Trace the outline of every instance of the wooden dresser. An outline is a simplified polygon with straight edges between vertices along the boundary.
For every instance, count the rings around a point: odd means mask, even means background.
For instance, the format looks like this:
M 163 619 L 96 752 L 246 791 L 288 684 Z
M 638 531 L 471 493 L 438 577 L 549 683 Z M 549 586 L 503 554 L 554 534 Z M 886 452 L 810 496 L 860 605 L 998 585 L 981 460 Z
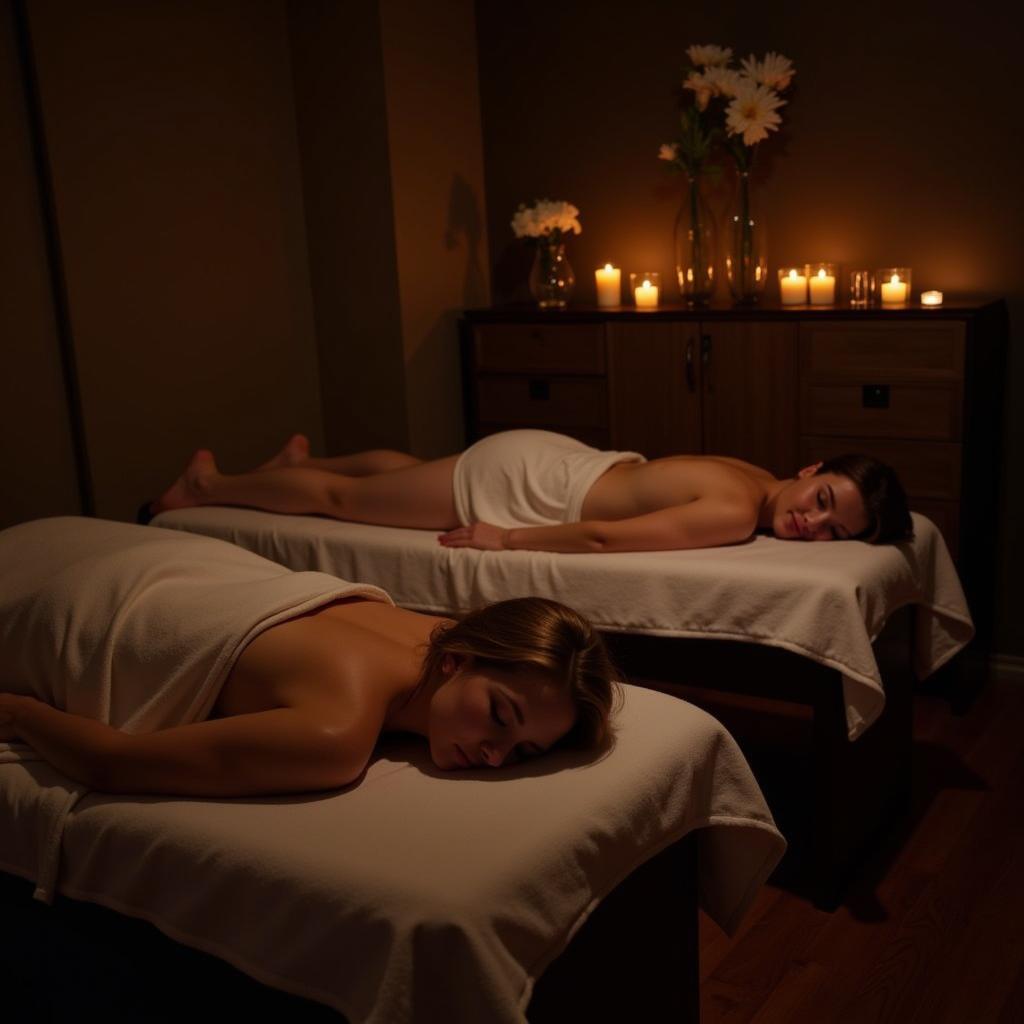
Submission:
M 860 451 L 892 464 L 905 483 L 913 508 L 937 522 L 957 563 L 979 630 L 979 646 L 987 650 L 990 638 L 1002 388 L 1007 334 L 1005 303 L 987 302 L 920 308 L 761 307 L 756 309 L 663 307 L 655 311 L 583 308 L 550 313 L 522 307 L 468 311 L 461 322 L 467 444 L 487 434 L 516 427 L 542 428 L 569 434 L 597 447 L 637 450 L 651 457 L 683 452 L 732 455 L 765 467 L 781 477 L 793 475 L 800 467 L 842 452 Z

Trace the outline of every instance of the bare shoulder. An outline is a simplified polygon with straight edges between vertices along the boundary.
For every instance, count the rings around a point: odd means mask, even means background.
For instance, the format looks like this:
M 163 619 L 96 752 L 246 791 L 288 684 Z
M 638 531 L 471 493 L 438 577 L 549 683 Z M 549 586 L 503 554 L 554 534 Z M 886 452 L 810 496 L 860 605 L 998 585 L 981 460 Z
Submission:
M 337 722 L 384 713 L 397 692 L 405 685 L 411 667 L 422 654 L 420 642 L 430 634 L 425 624 L 408 622 L 398 610 L 375 601 L 357 604 L 337 605 L 275 625 L 255 638 L 242 653 L 222 689 L 214 709 L 219 716 L 242 714 L 280 707 L 316 707 L 321 714 Z M 338 613 L 345 608 L 354 609 L 361 605 L 374 606 L 392 615 L 366 618 Z

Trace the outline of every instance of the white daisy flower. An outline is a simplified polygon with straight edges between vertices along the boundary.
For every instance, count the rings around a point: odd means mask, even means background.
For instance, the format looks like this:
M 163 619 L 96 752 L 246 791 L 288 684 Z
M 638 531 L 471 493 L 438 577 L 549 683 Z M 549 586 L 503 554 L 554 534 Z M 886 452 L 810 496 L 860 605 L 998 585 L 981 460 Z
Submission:
M 772 89 L 781 90 L 787 88 L 796 72 L 790 59 L 770 50 L 760 62 L 752 55 L 741 61 L 742 66 L 747 75 L 757 83 Z
M 659 150 L 658 159 L 666 161 L 676 161 L 678 154 L 678 148 L 676 144 L 662 144 Z
M 736 96 L 742 84 L 743 78 L 737 70 L 724 67 L 708 67 L 704 73 L 704 80 L 710 85 L 714 95 L 732 98 Z
M 708 44 L 706 45 L 691 45 L 686 51 L 688 57 L 695 66 L 702 67 L 708 67 L 726 65 L 732 58 L 733 52 L 731 48 L 725 48 L 715 45 Z
M 695 101 L 700 112 L 705 110 L 711 97 L 715 94 L 714 88 L 706 73 L 691 71 L 683 84 L 683 88 L 691 90 L 695 93 Z
M 727 134 L 734 135 L 741 134 L 746 145 L 752 145 L 767 138 L 768 132 L 777 130 L 782 118 L 774 111 L 787 102 L 771 89 L 746 79 L 741 84 L 739 91 L 729 104 L 726 113 Z

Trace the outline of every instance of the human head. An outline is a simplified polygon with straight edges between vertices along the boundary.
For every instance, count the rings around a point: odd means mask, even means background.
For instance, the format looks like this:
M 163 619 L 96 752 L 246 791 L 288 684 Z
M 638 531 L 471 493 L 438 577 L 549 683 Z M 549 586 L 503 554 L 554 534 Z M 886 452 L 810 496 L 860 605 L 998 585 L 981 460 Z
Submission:
M 837 539 L 859 539 L 874 543 L 886 543 L 909 539 L 914 533 L 904 490 L 894 471 L 882 462 L 864 455 L 846 454 L 805 467 L 779 490 L 772 501 L 772 529 L 776 536 L 786 539 L 822 540 Z
M 815 475 L 834 474 L 852 480 L 860 494 L 868 520 L 866 530 L 857 537 L 875 544 L 899 542 L 913 538 L 913 525 L 904 488 L 894 470 L 882 461 L 861 454 L 843 454 L 819 463 Z
M 599 633 L 585 618 L 566 606 L 546 598 L 530 597 L 500 601 L 473 612 L 453 624 L 443 624 L 434 629 L 423 664 L 420 685 L 437 683 L 431 702 L 431 747 L 436 763 L 441 763 L 434 743 L 477 743 L 484 732 L 488 742 L 500 742 L 519 709 L 535 707 L 559 717 L 560 724 L 553 734 L 549 725 L 545 742 L 523 744 L 529 750 L 557 745 L 586 749 L 602 748 L 610 738 L 609 718 L 616 696 L 615 671 Z M 541 720 L 527 718 L 527 729 Z M 476 762 L 475 745 L 468 757 Z

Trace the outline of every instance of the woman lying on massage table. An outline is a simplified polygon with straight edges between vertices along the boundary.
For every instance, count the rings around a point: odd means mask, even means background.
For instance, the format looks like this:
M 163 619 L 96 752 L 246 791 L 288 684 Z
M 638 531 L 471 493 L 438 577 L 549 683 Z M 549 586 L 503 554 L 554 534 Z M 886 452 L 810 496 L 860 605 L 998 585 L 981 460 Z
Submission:
M 433 762 L 440 770 L 496 767 L 541 754 L 557 744 L 596 749 L 606 743 L 614 693 L 613 670 L 599 635 L 579 614 L 554 601 L 531 597 L 498 602 L 456 621 L 394 608 L 378 588 L 356 585 L 317 573 L 295 573 L 225 542 L 106 521 L 53 519 L 0 532 L 0 574 L 10 586 L 0 597 L 0 689 L 0 707 L 0 742 L 23 743 L 66 775 L 90 788 L 110 792 L 226 797 L 321 790 L 345 786 L 360 777 L 382 732 L 418 733 L 428 739 Z M 219 689 L 225 650 L 241 647 L 256 621 L 276 621 L 244 646 Z M 288 601 L 300 589 L 303 602 L 323 602 L 312 610 L 280 621 L 283 588 Z M 205 644 L 212 652 L 194 671 L 187 664 Z M 218 693 L 205 721 L 201 710 L 206 694 Z M 164 702 L 161 690 L 188 690 Z M 58 709 L 54 704 L 83 708 L 81 715 Z M 361 596 L 336 596 L 361 589 Z
M 537 430 L 514 430 L 485 437 L 462 454 L 427 462 L 397 451 L 378 450 L 332 458 L 310 458 L 307 438 L 295 434 L 275 457 L 252 472 L 236 475 L 220 474 L 209 450 L 197 451 L 181 476 L 148 510 L 152 513 L 200 505 L 235 505 L 282 513 L 323 515 L 354 522 L 447 531 L 438 539 L 446 546 L 495 550 L 522 549 L 558 552 L 603 552 L 702 548 L 743 542 L 762 529 L 784 539 L 815 540 L 861 539 L 880 544 L 910 538 L 912 525 L 903 488 L 891 468 L 866 456 L 848 455 L 803 468 L 794 479 L 784 480 L 741 460 L 716 456 L 673 456 L 648 461 L 636 452 L 601 452 L 563 435 Z

